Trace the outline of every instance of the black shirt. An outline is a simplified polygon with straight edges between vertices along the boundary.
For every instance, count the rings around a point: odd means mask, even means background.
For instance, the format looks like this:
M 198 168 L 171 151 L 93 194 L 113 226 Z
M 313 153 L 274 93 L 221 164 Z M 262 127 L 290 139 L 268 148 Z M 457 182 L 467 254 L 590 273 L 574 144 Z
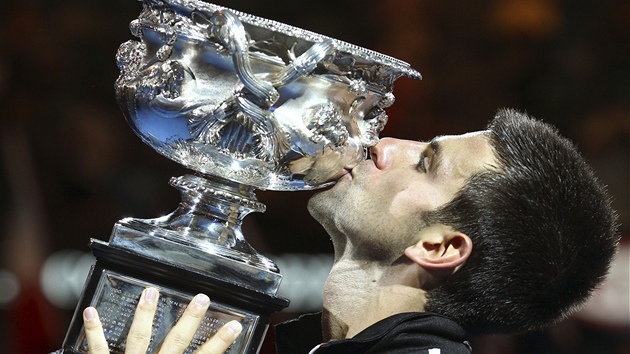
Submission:
M 352 338 L 339 340 L 333 340 L 322 344 L 321 327 L 321 314 L 303 316 L 296 320 L 276 326 L 276 343 L 278 354 L 306 354 L 317 345 L 321 344 L 314 354 L 342 353 L 347 354 L 395 354 L 410 353 L 433 354 L 470 354 L 473 350 L 465 339 L 465 332 L 463 328 L 449 318 L 436 314 L 424 312 L 404 313 L 395 315 L 380 321 L 367 328 Z

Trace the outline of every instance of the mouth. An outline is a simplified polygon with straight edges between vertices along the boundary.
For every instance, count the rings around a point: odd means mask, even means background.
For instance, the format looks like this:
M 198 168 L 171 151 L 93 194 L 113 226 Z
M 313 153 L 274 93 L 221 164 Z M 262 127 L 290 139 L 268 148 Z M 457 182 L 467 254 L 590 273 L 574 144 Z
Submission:
M 355 166 L 349 167 L 351 166 L 347 166 L 340 170 L 338 177 L 335 178 L 333 182 L 336 184 L 344 180 L 350 180 L 354 178 L 353 171 L 353 170 Z
M 366 156 L 356 156 L 336 165 L 334 169 L 330 169 L 337 172 L 329 172 L 326 179 L 326 184 L 335 184 L 343 180 L 349 179 L 354 179 L 356 175 L 355 169 L 362 164 L 370 160 L 369 155 L 366 151 Z
M 352 179 L 354 177 L 353 172 L 353 167 L 344 167 L 339 178 L 336 180 L 339 181 L 344 178 L 348 179 Z
M 357 173 L 357 168 L 368 161 L 370 160 L 365 160 L 358 163 L 346 166 L 343 168 L 342 173 L 338 180 L 340 180 L 343 178 L 349 179 L 353 179 L 356 177 Z

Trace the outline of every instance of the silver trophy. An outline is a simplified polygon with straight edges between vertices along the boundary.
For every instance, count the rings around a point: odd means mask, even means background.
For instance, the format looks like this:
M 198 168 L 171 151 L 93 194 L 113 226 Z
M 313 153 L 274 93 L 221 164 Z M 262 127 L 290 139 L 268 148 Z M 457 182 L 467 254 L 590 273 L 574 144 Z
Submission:
M 149 352 L 156 350 L 189 301 L 196 293 L 205 292 L 212 300 L 211 308 L 186 353 L 191 353 L 223 324 L 232 319 L 239 320 L 243 326 L 242 333 L 228 353 L 257 353 L 267 330 L 270 314 L 288 306 L 288 300 L 276 296 L 282 277 L 274 262 L 254 250 L 246 241 L 241 231 L 242 219 L 251 212 L 264 212 L 266 206 L 256 200 L 254 189 L 284 191 L 313 189 L 328 185 L 365 158 L 365 149 L 375 144 L 388 118 L 384 110 L 394 102 L 393 83 L 401 76 L 420 78 L 420 74 L 402 61 L 331 38 L 287 25 L 196 0 L 144 0 L 142 13 L 130 25 L 131 33 L 140 39 L 122 43 L 117 55 L 120 75 L 115 85 L 117 100 L 134 132 L 147 144 L 161 154 L 193 170 L 194 174 L 171 179 L 170 183 L 182 193 L 182 200 L 178 208 L 169 215 L 153 219 L 126 218 L 116 223 L 109 241 L 91 240 L 91 247 L 97 260 L 87 281 L 61 351 L 75 353 L 88 352 L 80 315 L 86 306 L 95 306 L 99 312 L 112 353 L 124 353 L 124 342 L 139 295 L 146 286 L 159 287 L 161 295 Z

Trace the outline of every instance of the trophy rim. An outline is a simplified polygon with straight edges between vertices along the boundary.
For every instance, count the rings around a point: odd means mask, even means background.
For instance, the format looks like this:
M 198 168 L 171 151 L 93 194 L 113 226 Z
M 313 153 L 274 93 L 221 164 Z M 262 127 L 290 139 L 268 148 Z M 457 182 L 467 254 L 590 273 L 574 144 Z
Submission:
M 200 0 L 167 0 L 163 2 L 179 5 L 194 10 L 198 9 L 210 11 L 227 10 L 235 14 L 243 22 L 249 25 L 259 27 L 273 32 L 277 32 L 288 36 L 302 39 L 313 42 L 331 41 L 337 50 L 383 65 L 391 67 L 397 70 L 406 77 L 421 80 L 422 76 L 420 72 L 412 68 L 410 64 L 400 59 L 357 45 L 295 26 L 278 21 L 254 15 L 229 7 Z M 143 0 L 147 2 L 154 2 L 157 0 Z

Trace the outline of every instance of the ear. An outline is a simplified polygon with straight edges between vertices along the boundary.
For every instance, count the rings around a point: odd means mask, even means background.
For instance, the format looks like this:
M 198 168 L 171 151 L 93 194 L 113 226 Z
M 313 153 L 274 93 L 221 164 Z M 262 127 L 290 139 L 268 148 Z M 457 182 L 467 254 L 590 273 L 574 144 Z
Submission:
M 421 231 L 419 240 L 413 245 L 407 248 L 404 253 L 411 260 L 422 267 L 428 270 L 449 270 L 454 271 L 467 260 L 472 251 L 472 241 L 468 236 L 445 225 L 439 224 L 426 228 Z

